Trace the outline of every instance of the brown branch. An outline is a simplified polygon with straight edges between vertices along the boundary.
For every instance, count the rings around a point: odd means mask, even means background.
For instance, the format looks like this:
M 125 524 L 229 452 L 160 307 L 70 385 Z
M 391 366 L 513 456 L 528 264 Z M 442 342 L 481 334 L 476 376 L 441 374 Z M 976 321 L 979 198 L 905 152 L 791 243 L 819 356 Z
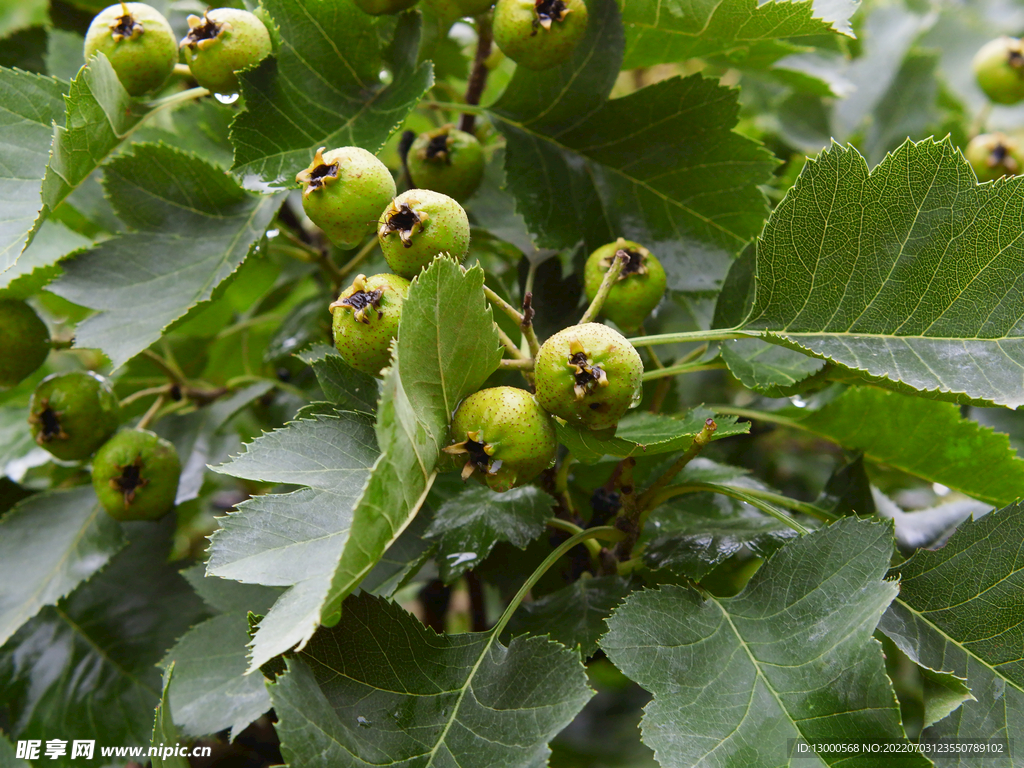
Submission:
M 478 105 L 486 85 L 489 71 L 486 61 L 490 57 L 493 39 L 491 21 L 489 14 L 483 14 L 477 18 L 478 41 L 473 66 L 468 82 L 465 98 L 466 105 Z M 463 113 L 460 119 L 459 130 L 473 134 L 475 126 L 475 115 L 471 113 Z

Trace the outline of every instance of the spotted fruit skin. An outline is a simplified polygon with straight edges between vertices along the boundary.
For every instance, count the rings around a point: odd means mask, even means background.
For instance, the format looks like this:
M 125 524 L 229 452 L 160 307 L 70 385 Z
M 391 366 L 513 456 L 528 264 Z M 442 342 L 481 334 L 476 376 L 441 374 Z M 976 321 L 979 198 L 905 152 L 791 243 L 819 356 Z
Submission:
M 469 133 L 447 126 L 439 129 L 421 134 L 411 146 L 407 160 L 410 175 L 415 186 L 438 192 L 460 201 L 468 199 L 479 186 L 484 174 L 485 162 L 482 146 L 475 136 Z
M 146 3 L 125 3 L 132 22 L 121 24 L 124 12 L 120 3 L 107 7 L 94 18 L 86 34 L 84 52 L 86 62 L 98 53 L 104 53 L 125 89 L 131 96 L 139 96 L 161 87 L 170 76 L 178 59 L 178 45 L 176 37 L 166 18 L 158 11 Z
M 395 182 L 388 168 L 370 152 L 357 147 L 344 147 L 325 152 L 322 148 L 317 151 L 310 166 L 295 177 L 303 189 L 303 207 L 307 215 L 336 246 L 343 248 L 353 248 L 373 231 L 379 218 L 396 194 Z
M 14 387 L 41 366 L 45 361 L 50 351 L 49 332 L 45 324 L 30 306 L 23 301 L 12 299 L 0 299 L 0 391 Z
M 387 206 L 378 223 L 378 238 L 388 266 L 398 274 L 411 279 L 441 254 L 446 254 L 460 261 L 469 253 L 470 227 L 467 214 L 460 204 L 449 196 L 427 189 L 411 189 L 398 196 Z
M 542 345 L 535 363 L 536 398 L 542 407 L 572 425 L 593 430 L 606 430 L 616 427 L 620 418 L 639 401 L 643 368 L 642 359 L 625 337 L 603 324 L 589 323 L 567 328 L 552 336 Z
M 257 16 L 247 11 L 230 8 L 207 10 L 203 18 L 193 15 L 188 16 L 190 31 L 179 43 L 193 77 L 200 86 L 219 94 L 232 94 L 239 90 L 238 72 L 253 67 L 272 52 L 272 41 L 267 28 Z
M 625 251 L 630 258 L 605 300 L 601 313 L 627 332 L 636 331 L 661 300 L 665 292 L 667 281 L 665 272 L 659 260 L 639 243 L 619 238 L 615 242 L 599 247 L 589 257 L 584 268 L 584 282 L 586 295 L 591 302 L 595 298 L 605 275 L 619 251 Z
M 533 70 L 542 70 L 556 66 L 568 60 L 586 32 L 588 16 L 585 0 L 498 0 L 495 6 L 493 21 L 494 41 L 503 53 L 520 65 Z
M 355 4 L 364 12 L 372 15 L 395 14 L 405 10 L 416 4 L 417 0 L 355 0 Z
M 91 372 L 75 371 L 48 376 L 41 381 L 32 396 L 29 409 L 29 420 L 33 437 L 39 445 L 59 459 L 70 461 L 85 459 L 91 455 L 113 435 L 120 423 L 120 406 L 108 379 Z
M 360 274 L 330 307 L 333 317 L 333 334 L 336 348 L 344 360 L 352 367 L 373 376 L 380 376 L 381 370 L 389 364 L 391 352 L 390 347 L 392 340 L 397 336 L 403 303 L 408 293 L 409 281 L 397 275 L 380 274 L 367 277 Z
M 1020 145 L 1017 140 L 1000 133 L 980 134 L 970 141 L 964 153 L 966 158 L 974 170 L 978 180 L 982 182 L 995 180 L 1004 176 L 1012 176 L 1021 173 L 1021 164 L 1024 160 Z
M 173 509 L 181 470 L 179 457 L 173 445 L 150 431 L 142 430 L 123 430 L 115 435 L 98 450 L 93 460 L 92 481 L 94 489 L 104 509 L 114 518 L 121 521 L 156 520 Z
M 1024 99 L 1024 48 L 1020 39 L 1007 37 L 1000 37 L 987 43 L 978 51 L 973 60 L 972 65 L 978 85 L 991 101 L 1000 104 L 1015 104 Z
M 466 478 L 471 474 L 495 492 L 504 492 L 529 482 L 554 463 L 557 446 L 556 434 L 550 417 L 540 406 L 534 396 L 525 390 L 503 386 L 481 390 L 467 397 L 459 406 L 453 418 L 449 446 L 444 449 Z

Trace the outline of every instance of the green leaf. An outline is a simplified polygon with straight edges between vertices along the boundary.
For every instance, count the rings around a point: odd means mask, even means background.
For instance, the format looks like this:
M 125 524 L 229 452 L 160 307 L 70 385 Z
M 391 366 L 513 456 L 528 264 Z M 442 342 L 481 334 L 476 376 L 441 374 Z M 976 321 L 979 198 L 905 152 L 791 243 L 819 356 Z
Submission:
M 54 221 L 44 221 L 32 240 L 12 267 L 0 275 L 0 288 L 4 296 L 25 299 L 35 294 L 60 273 L 60 268 L 56 265 L 67 256 L 91 244 L 91 240 Z
M 447 437 L 450 416 L 464 397 L 478 390 L 497 368 L 502 354 L 491 312 L 483 293 L 484 271 L 477 266 L 464 272 L 452 259 L 437 258 L 413 280 L 403 308 L 393 365 L 386 377 L 375 430 L 382 454 L 353 513 L 352 529 L 332 582 L 328 604 L 333 611 L 363 579 L 412 520 L 425 499 L 435 476 L 434 468 Z
M 102 242 L 92 250 L 64 264 L 65 274 L 48 289 L 77 304 L 101 311 L 82 322 L 76 330 L 76 346 L 103 349 L 116 368 L 152 344 L 172 322 L 184 316 L 193 306 L 211 299 L 216 288 L 233 274 L 265 231 L 282 200 L 280 196 L 259 196 L 246 193 L 229 175 L 199 159 L 162 145 L 137 145 L 105 167 L 104 186 L 120 218 L 135 231 Z
M 614 613 L 600 645 L 619 669 L 655 695 L 645 710 L 642 736 L 663 767 L 727 765 L 754 768 L 787 764 L 786 739 L 802 738 L 811 741 L 905 741 L 897 703 L 885 671 L 880 644 L 871 637 L 878 619 L 898 591 L 895 584 L 884 580 L 893 548 L 889 526 L 848 518 L 785 545 L 763 565 L 737 597 L 703 600 L 693 591 L 672 585 L 632 594 Z M 838 765 L 849 759 L 847 755 L 821 755 L 824 764 Z M 907 766 L 928 766 L 926 757 L 907 756 Z
M 819 410 L 810 412 L 792 409 L 772 420 L 806 430 L 837 443 L 847 449 L 861 451 L 868 460 L 893 467 L 931 482 L 936 482 L 993 505 L 1004 505 L 1018 498 L 1024 488 L 1024 461 L 1018 458 L 1006 435 L 962 417 L 956 405 L 901 394 L 873 387 L 851 387 Z
M 5 160 L 0 173 L 0 198 L 3 202 L 4 215 L 0 225 L 0 273 L 6 271 L 15 263 L 24 247 L 42 205 L 39 195 L 39 183 L 46 170 L 55 124 L 62 125 L 64 121 L 64 95 L 67 86 L 52 78 L 4 68 L 0 68 L 0 151 Z
M 1024 179 L 1017 178 L 978 186 L 969 166 L 949 140 L 906 143 L 871 172 L 856 150 L 835 145 L 805 166 L 796 185 L 772 214 L 757 246 L 757 298 L 746 328 L 766 330 L 766 338 L 910 389 L 1016 407 L 1024 402 L 1024 380 L 1016 373 L 1024 359 L 1024 343 L 1019 324 L 1024 305 L 1012 278 L 1024 263 L 1024 247 L 1018 234 L 1024 225 Z
M 182 575 L 189 583 L 193 589 L 212 610 L 221 613 L 228 613 L 234 611 L 250 611 L 263 616 L 280 595 L 282 590 L 278 588 L 243 583 L 207 575 L 205 565 L 200 563 L 182 571 Z
M 29 763 L 17 757 L 17 753 L 15 747 L 2 731 L 0 731 L 0 768 L 31 768 Z
M 831 475 L 814 503 L 838 516 L 854 515 L 869 516 L 876 514 L 876 505 L 863 459 L 863 454 L 858 454 L 854 459 L 836 468 Z M 899 539 L 900 525 L 896 522 L 896 534 Z
M 573 248 L 582 237 L 588 251 L 622 236 L 644 243 L 665 266 L 670 288 L 680 291 L 717 291 L 734 255 L 761 229 L 766 209 L 758 184 L 768 180 L 775 161 L 762 146 L 733 132 L 738 112 L 737 93 L 699 75 L 666 80 L 619 99 L 605 100 L 618 72 L 623 33 L 614 0 L 596 0 L 588 4 L 590 15 L 587 35 L 566 65 L 539 73 L 518 68 L 504 96 L 491 108 L 496 127 L 505 136 L 507 185 L 539 247 Z
M 745 547 L 761 557 L 768 557 L 780 546 L 797 535 L 795 530 L 743 501 L 718 493 L 698 492 L 680 495 L 653 509 L 643 533 L 645 543 L 642 553 L 645 563 L 652 569 L 664 568 L 699 581 L 715 567 Z M 750 477 L 745 470 L 719 464 L 700 457 L 690 462 L 677 477 L 676 484 L 711 483 L 738 489 L 768 489 L 765 485 Z
M 238 505 L 238 512 L 221 519 L 221 529 L 213 534 L 208 574 L 248 583 L 290 587 L 266 614 L 253 641 L 254 668 L 295 645 L 307 642 L 317 627 L 334 572 L 352 525 L 352 511 L 379 456 L 370 418 L 365 414 L 342 412 L 335 415 L 320 414 L 291 423 L 287 427 L 265 435 L 246 446 L 246 452 L 215 470 L 245 479 L 308 486 L 292 493 L 257 496 Z
M 104 511 L 90 485 L 33 495 L 21 502 L 0 520 L 0 646 L 45 606 L 55 604 L 100 570 L 126 543 L 119 524 Z
M 436 543 L 427 540 L 424 536 L 433 519 L 430 508 L 424 504 L 413 520 L 392 545 L 387 549 L 382 557 L 359 585 L 360 590 L 382 597 L 391 597 L 415 576 L 437 549 Z
M 189 762 L 186 758 L 172 754 L 165 757 L 163 752 L 165 748 L 175 749 L 178 745 L 178 735 L 172 717 L 172 710 L 169 694 L 174 671 L 173 663 L 164 673 L 162 692 L 161 698 L 155 712 L 153 728 L 150 743 L 150 748 L 159 748 L 160 752 L 154 755 L 151 764 L 152 768 L 189 768 Z
M 547 764 L 548 741 L 573 719 L 592 694 L 577 654 L 543 638 L 514 639 L 506 649 L 491 632 L 439 636 L 396 605 L 365 595 L 346 600 L 340 624 L 332 629 L 322 629 L 300 654 L 288 659 L 288 673 L 269 686 L 284 756 L 289 765 L 416 765 L 424 768 L 459 765 L 463 768 L 530 768 Z
M 130 134 L 151 111 L 150 107 L 131 98 L 122 86 L 109 62 L 103 54 L 99 54 L 77 73 L 66 99 L 66 116 L 63 128 L 59 123 L 53 130 L 52 150 L 42 183 L 42 209 L 40 219 L 45 218 L 100 165 Z
M 17 632 L 0 651 L 0 698 L 7 706 L 13 733 L 19 739 L 90 739 L 102 738 L 105 744 L 131 746 L 149 745 L 153 711 L 160 699 L 161 679 L 156 665 L 174 639 L 202 616 L 202 604 L 181 576 L 165 562 L 174 522 L 170 517 L 161 523 L 138 523 L 125 525 L 131 543 L 100 572 L 55 606 L 45 608 Z M 66 756 L 49 764 L 74 766 L 80 763 Z
M 623 69 L 652 66 L 665 63 L 673 64 L 691 58 L 740 53 L 762 44 L 772 45 L 777 39 L 827 34 L 836 31 L 850 33 L 847 14 L 830 22 L 821 18 L 821 11 L 809 0 L 802 2 L 758 2 L 754 0 L 660 0 L 656 2 L 633 2 L 619 0 L 627 38 Z M 784 46 L 778 46 L 778 57 L 790 51 Z
M 722 345 L 720 355 L 732 374 L 745 386 L 769 397 L 784 397 L 792 394 L 796 386 L 821 370 L 825 364 L 823 360 L 808 356 L 797 351 L 755 339 L 740 339 L 726 342 Z
M 715 440 L 749 432 L 749 424 L 745 422 L 738 423 L 735 417 L 718 415 L 704 406 L 699 406 L 685 413 L 681 418 L 641 411 L 628 414 L 620 421 L 615 436 L 611 438 L 601 438 L 591 432 L 554 422 L 559 441 L 569 449 L 575 458 L 583 463 L 594 464 L 606 455 L 623 457 L 645 455 L 653 455 L 684 450 L 690 446 L 694 437 L 703 429 L 706 419 L 714 418 L 718 426 L 711 439 Z
M 940 550 L 922 550 L 891 571 L 900 578 L 900 593 L 878 626 L 910 658 L 933 671 L 950 673 L 965 680 L 977 702 L 968 702 L 925 732 L 925 738 L 1012 739 L 1017 745 L 1024 736 L 1024 610 L 1020 597 L 1024 588 L 1024 506 L 1017 503 L 977 520 L 967 520 Z M 936 756 L 938 766 L 958 765 L 954 756 Z
M 312 367 L 326 398 L 333 402 L 340 408 L 348 408 L 369 413 L 375 412 L 379 395 L 378 379 L 349 367 L 337 352 L 326 344 L 317 344 L 297 356 Z
M 504 493 L 496 493 L 484 486 L 475 484 L 438 507 L 433 521 L 425 535 L 439 543 L 438 564 L 440 575 L 445 583 L 452 583 L 468 570 L 482 562 L 498 541 L 508 541 L 521 549 L 543 533 L 556 501 L 550 496 L 533 485 L 516 488 Z
M 33 438 L 27 420 L 27 413 L 25 405 L 9 405 L 0 408 L 0 474 L 8 463 L 24 457 L 38 447 Z
M 248 634 L 245 609 L 239 609 L 212 618 L 190 629 L 169 652 L 161 663 L 167 670 L 174 669 L 174 677 L 170 687 L 170 700 L 175 722 L 191 735 L 201 736 L 230 728 L 232 738 L 271 708 L 261 674 L 246 675 Z
M 923 727 L 927 728 L 944 719 L 961 706 L 964 702 L 976 700 L 963 680 L 951 674 L 935 672 L 924 667 L 920 668 L 923 687 L 924 708 Z
M 235 172 L 255 175 L 270 183 L 293 186 L 296 173 L 307 166 L 319 146 L 334 147 L 356 145 L 376 153 L 433 84 L 432 64 L 416 62 L 421 17 L 411 12 L 400 16 L 389 61 L 376 31 L 379 25 L 352 3 L 315 0 L 265 0 L 264 5 L 280 29 L 281 42 L 276 58 L 268 58 L 257 68 L 240 76 L 248 109 L 233 122 L 231 138 L 235 148 Z M 383 87 L 380 75 L 382 65 L 391 68 L 392 82 Z
M 628 580 L 616 576 L 604 576 L 593 578 L 586 575 L 570 585 L 520 607 L 513 616 L 506 632 L 506 636 L 531 635 L 545 635 L 571 649 L 578 648 L 583 659 L 587 659 L 597 651 L 599 638 L 607 631 L 606 620 L 615 608 L 631 591 Z

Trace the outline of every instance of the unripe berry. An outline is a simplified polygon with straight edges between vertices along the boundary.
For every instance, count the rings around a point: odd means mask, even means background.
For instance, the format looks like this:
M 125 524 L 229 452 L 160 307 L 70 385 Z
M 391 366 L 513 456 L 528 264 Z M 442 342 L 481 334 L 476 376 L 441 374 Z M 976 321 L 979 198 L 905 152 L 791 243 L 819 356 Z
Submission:
M 46 377 L 34 391 L 30 404 L 29 424 L 35 441 L 56 457 L 63 460 L 80 460 L 88 457 L 109 439 L 119 426 L 120 420 L 119 403 L 108 380 L 91 372 L 75 371 Z
M 121 521 L 158 519 L 174 507 L 181 467 L 177 452 L 173 445 L 150 431 L 140 430 L 125 430 L 116 434 L 101 447 L 94 458 L 92 472 L 93 487 L 102 505 L 111 516 Z
M 560 64 L 568 59 L 585 34 L 588 18 L 587 6 L 583 0 L 498 0 L 495 7 L 493 22 L 494 40 L 503 53 L 520 65 L 533 70 L 543 70 Z
M 131 96 L 138 96 L 161 87 L 170 76 L 178 59 L 178 46 L 173 30 L 163 15 L 146 3 L 122 3 L 105 8 L 93 20 L 86 34 L 84 52 L 86 61 L 101 51 L 109 61 L 123 87 Z
M 439 192 L 460 201 L 469 197 L 478 187 L 483 177 L 485 161 L 482 147 L 476 137 L 469 133 L 447 126 L 420 135 L 411 146 L 407 159 L 408 167 L 413 184 L 417 187 Z
M 467 255 L 470 238 L 470 227 L 466 212 L 457 201 L 443 194 L 425 189 L 411 189 L 396 197 L 380 216 L 378 234 L 380 245 L 389 266 L 397 274 L 411 278 L 441 254 L 447 254 L 460 261 Z
M 397 275 L 379 274 L 368 277 L 360 274 L 330 307 L 333 317 L 333 332 L 335 345 L 343 359 L 352 367 L 374 376 L 379 376 L 382 369 L 390 363 L 391 341 L 397 336 L 403 303 L 408 293 L 409 281 Z
M 1004 176 L 1012 176 L 1020 173 L 1022 159 L 1019 142 L 1000 133 L 978 135 L 970 141 L 965 151 L 965 156 L 981 182 L 995 180 Z
M 667 281 L 665 271 L 656 257 L 638 243 L 619 238 L 616 242 L 607 244 L 595 250 L 587 260 L 584 272 L 585 291 L 589 301 L 593 301 L 607 272 L 612 265 L 618 253 L 623 253 L 629 258 L 607 296 L 602 307 L 602 314 L 627 331 L 636 331 L 652 310 L 657 306 L 665 292 Z
M 461 469 L 464 480 L 473 475 L 495 492 L 502 492 L 527 483 L 553 464 L 557 447 L 556 433 L 550 418 L 529 392 L 518 388 L 502 386 L 479 391 L 467 397 L 458 407 L 452 420 L 450 445 L 444 449 Z
M 1014 104 L 1024 99 L 1024 49 L 1019 38 L 1001 37 L 987 43 L 978 51 L 973 60 L 973 67 L 978 85 L 990 100 L 999 104 Z
M 31 307 L 23 301 L 12 299 L 0 299 L 0 391 L 13 387 L 41 366 L 46 359 L 50 350 L 49 333 L 47 327 Z
M 643 365 L 638 353 L 622 335 L 602 324 L 588 323 L 565 329 L 549 338 L 541 347 L 535 363 L 535 380 L 537 401 L 548 411 L 575 426 L 598 430 L 612 429 L 630 407 L 635 407 L 640 402 Z
M 317 150 L 310 166 L 296 176 L 296 181 L 303 186 L 303 208 L 309 217 L 335 245 L 344 248 L 356 247 L 367 234 L 373 232 L 381 213 L 397 193 L 395 183 L 388 168 L 370 152 L 357 147 L 345 147 L 325 152 L 321 148 Z
M 179 42 L 192 75 L 199 85 L 216 93 L 229 94 L 237 92 L 240 87 L 236 72 L 253 67 L 272 52 L 272 42 L 267 28 L 259 18 L 248 11 L 229 8 L 207 10 L 203 18 L 193 15 L 188 16 L 189 33 Z
M 395 14 L 405 10 L 416 4 L 417 0 L 355 0 L 355 4 L 364 12 L 372 15 L 391 14 Z

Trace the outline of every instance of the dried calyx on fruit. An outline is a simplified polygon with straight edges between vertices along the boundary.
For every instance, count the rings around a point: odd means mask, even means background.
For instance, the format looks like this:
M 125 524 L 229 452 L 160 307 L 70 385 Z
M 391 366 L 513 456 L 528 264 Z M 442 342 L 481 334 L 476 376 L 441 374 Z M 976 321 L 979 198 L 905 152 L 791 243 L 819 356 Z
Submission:
M 1020 39 L 1007 37 L 1000 37 L 985 44 L 974 57 L 972 65 L 978 85 L 990 100 L 999 104 L 1014 104 L 1024 100 L 1024 48 Z
M 537 70 L 547 69 L 562 63 L 568 59 L 585 34 L 588 20 L 587 6 L 584 0 L 498 0 L 494 13 L 493 30 L 495 43 L 510 58 L 526 68 Z
M 23 301 L 14 299 L 0 299 L 0 391 L 14 387 L 43 364 L 50 351 L 50 336 L 46 325 L 29 305 Z
M 355 0 L 355 4 L 364 12 L 372 15 L 393 14 L 406 10 L 416 4 L 417 0 Z
M 564 329 L 550 338 L 541 346 L 534 370 L 537 400 L 548 411 L 574 425 L 595 430 L 607 430 L 615 427 L 627 410 L 639 403 L 641 393 L 642 361 L 633 346 L 622 335 L 602 324 L 589 323 Z
M 472 134 L 446 126 L 436 130 L 421 134 L 412 145 L 407 157 L 407 163 L 412 182 L 417 187 L 433 190 L 461 201 L 469 197 L 478 187 L 483 177 L 485 161 L 480 142 Z
M 390 362 L 391 342 L 397 335 L 404 300 L 408 294 L 409 281 L 397 275 L 381 274 L 368 277 L 360 274 L 330 307 L 333 317 L 333 334 L 336 348 L 344 360 L 353 368 L 378 377 L 381 371 Z
M 170 511 L 174 505 L 180 473 L 180 462 L 173 444 L 146 430 L 125 430 L 115 435 L 100 448 L 93 461 L 92 476 L 93 486 L 102 505 L 111 516 L 119 520 L 155 520 Z
M 464 479 L 474 476 L 494 491 L 502 492 L 531 481 L 541 472 L 553 464 L 557 447 L 556 434 L 549 415 L 540 407 L 533 395 L 522 389 L 504 386 L 481 390 L 467 397 L 458 407 L 452 420 L 450 445 L 442 449 L 451 459 L 442 462 L 442 470 L 447 466 L 461 470 Z
M 387 263 L 397 274 L 411 278 L 440 254 L 446 254 L 460 261 L 467 255 L 470 238 L 470 228 L 467 213 L 457 201 L 441 193 L 423 189 L 411 189 L 392 200 L 379 219 L 378 238 Z
M 970 141 L 965 151 L 965 157 L 971 165 L 979 181 L 991 181 L 1006 176 L 1018 175 L 1021 171 L 1022 156 L 1019 142 L 1000 133 L 978 135 Z
M 91 455 L 115 432 L 120 422 L 119 404 L 108 379 L 91 372 L 75 371 L 46 377 L 35 390 L 30 403 L 28 419 L 35 442 L 61 460 L 81 460 Z
M 296 181 L 303 186 L 302 199 L 304 211 L 335 245 L 344 248 L 352 248 L 373 231 L 381 211 L 386 208 L 396 193 L 395 182 L 388 168 L 370 152 L 357 147 L 343 147 L 326 152 L 321 148 L 317 150 L 310 166 L 296 175 Z
M 227 94 L 236 92 L 240 86 L 236 72 L 253 67 L 272 52 L 272 42 L 267 28 L 257 16 L 247 11 L 230 8 L 207 10 L 202 18 L 191 14 L 188 18 L 189 33 L 179 42 L 194 79 L 202 86 L 216 93 Z
M 620 253 L 628 259 L 602 305 L 602 314 L 628 332 L 636 331 L 663 297 L 667 283 L 666 274 L 659 260 L 644 247 L 635 242 L 619 238 L 613 243 L 607 244 L 595 250 L 588 259 L 584 271 L 585 290 L 589 301 L 594 301 L 605 275 Z
M 175 34 L 164 16 L 148 4 L 123 2 L 104 9 L 93 19 L 86 34 L 84 52 L 86 62 L 100 52 L 107 58 L 126 91 L 134 97 L 157 89 L 165 83 L 171 74 L 178 59 L 178 47 Z

